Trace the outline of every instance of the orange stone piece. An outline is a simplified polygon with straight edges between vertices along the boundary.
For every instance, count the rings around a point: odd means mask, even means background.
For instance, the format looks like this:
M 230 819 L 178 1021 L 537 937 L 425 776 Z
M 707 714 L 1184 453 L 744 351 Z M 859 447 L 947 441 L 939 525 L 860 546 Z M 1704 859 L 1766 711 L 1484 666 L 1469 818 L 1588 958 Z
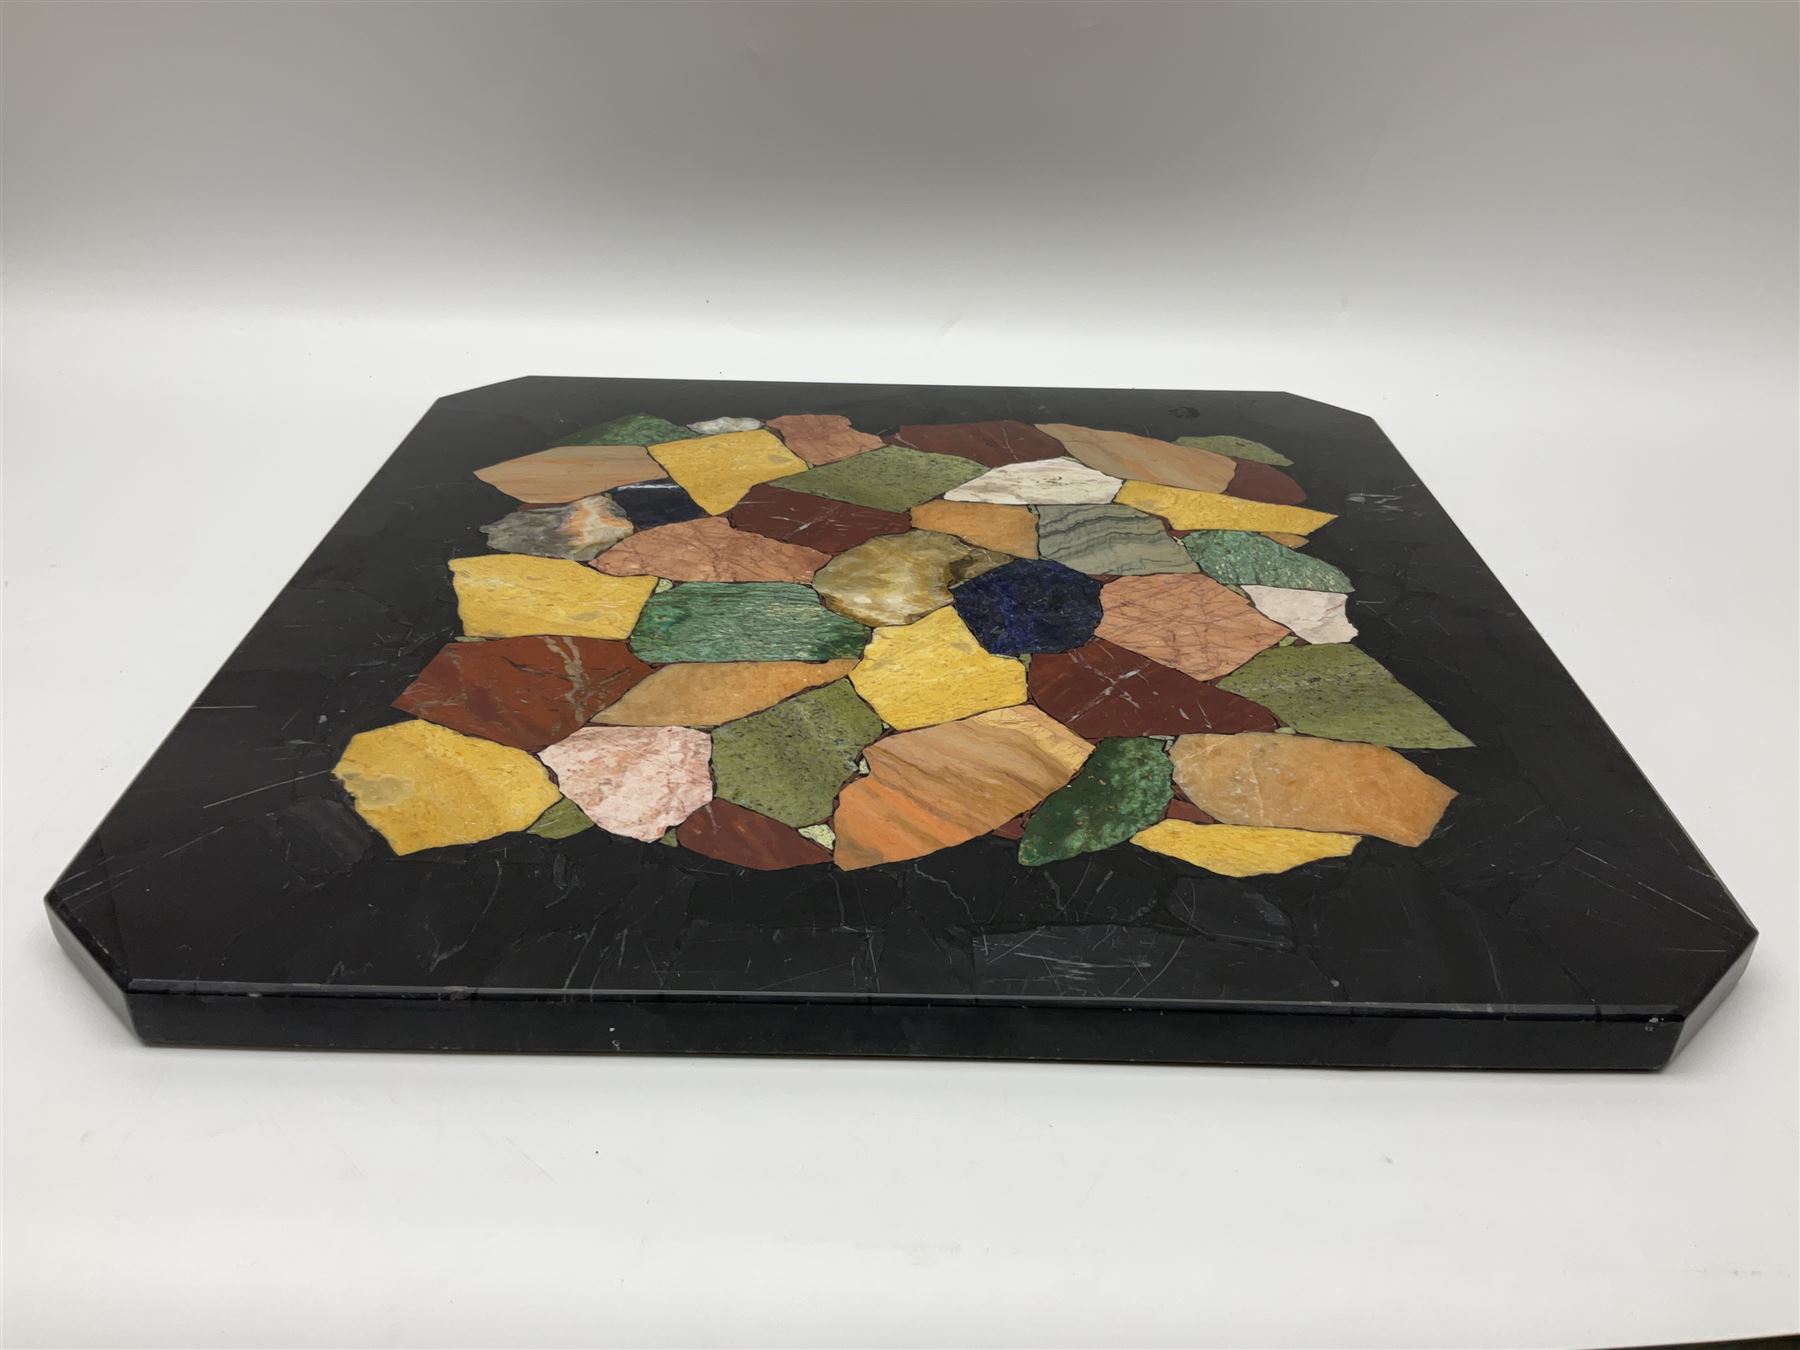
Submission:
M 769 419 L 767 427 L 778 434 L 789 450 L 811 465 L 821 465 L 847 458 L 883 444 L 881 437 L 856 430 L 847 417 L 835 415 L 796 414 Z
M 476 470 L 474 476 L 523 502 L 546 505 L 567 503 L 617 487 L 665 477 L 666 472 L 643 447 L 623 445 L 581 445 L 556 447 Z
M 1248 600 L 1202 574 L 1158 574 L 1122 577 L 1101 588 L 1103 614 L 1095 635 L 1205 682 L 1226 675 L 1289 634 L 1287 629 L 1262 615 Z
M 971 544 L 1025 558 L 1038 558 L 1037 517 L 1029 507 L 982 503 L 933 500 L 911 509 L 911 520 L 914 528 L 950 534 Z
M 1095 429 L 1064 424 L 1040 424 L 1038 428 L 1061 442 L 1075 459 L 1114 478 L 1149 482 L 1203 492 L 1223 493 L 1240 467 L 1237 460 L 1202 448 L 1182 446 L 1128 432 Z
M 816 570 L 831 560 L 830 555 L 807 547 L 780 541 L 748 531 L 736 529 L 723 517 L 704 517 L 642 531 L 614 545 L 588 564 L 601 572 L 616 576 L 651 575 L 674 581 L 746 582 L 775 581 L 809 582 Z

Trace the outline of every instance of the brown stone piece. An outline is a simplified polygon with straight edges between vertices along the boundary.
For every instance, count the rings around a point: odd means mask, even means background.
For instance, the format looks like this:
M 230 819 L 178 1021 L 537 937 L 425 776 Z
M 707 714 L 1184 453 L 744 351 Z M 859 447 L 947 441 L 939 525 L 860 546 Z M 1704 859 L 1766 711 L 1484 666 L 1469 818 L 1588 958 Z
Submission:
M 828 684 L 846 675 L 858 663 L 850 659 L 816 663 L 791 661 L 683 662 L 658 668 L 622 698 L 591 719 L 601 725 L 682 726 L 709 728 L 758 712 L 807 689 Z
M 392 705 L 412 715 L 468 735 L 535 752 L 567 736 L 651 674 L 651 667 L 634 657 L 624 641 L 557 636 L 524 636 L 446 644 Z
M 770 419 L 766 425 L 780 436 L 788 449 L 811 465 L 825 464 L 844 459 L 883 444 L 881 437 L 856 430 L 847 417 L 835 415 L 796 414 Z
M 590 566 L 614 576 L 653 575 L 673 581 L 745 582 L 764 581 L 808 582 L 819 568 L 831 560 L 829 554 L 734 527 L 726 518 L 704 517 L 645 530 L 625 539 L 592 560 Z
M 1010 840 L 1020 840 L 1023 836 L 1027 819 L 1027 815 L 1021 814 L 995 827 L 990 832 L 993 836 Z
M 767 483 L 751 488 L 727 515 L 732 524 L 740 529 L 831 554 L 841 553 L 875 536 L 903 533 L 913 527 L 908 516 L 806 493 L 796 493 Z
M 1288 630 L 1263 616 L 1248 600 L 1202 574 L 1161 574 L 1123 577 L 1104 586 L 1101 593 L 1103 614 L 1095 635 L 1204 682 L 1227 674 L 1288 635 Z
M 922 856 L 987 833 L 1033 807 L 1070 781 L 1093 747 L 1037 708 L 1026 705 L 1004 708 L 879 739 L 864 751 L 871 772 L 842 789 L 833 823 L 837 866 L 849 870 Z
M 1165 819 L 1181 820 L 1202 824 L 1216 823 L 1213 817 L 1179 796 L 1174 796 L 1163 814 Z
M 1059 441 L 1028 424 L 1010 419 L 977 423 L 904 425 L 889 439 L 895 443 L 934 453 L 954 454 L 991 468 L 1029 461 L 1060 458 L 1068 453 Z
M 1274 504 L 1297 505 L 1306 501 L 1306 493 L 1298 482 L 1278 468 L 1250 460 L 1237 461 L 1236 470 L 1224 491 L 1227 495 Z
M 624 485 L 666 477 L 666 472 L 643 447 L 623 445 L 585 445 L 556 447 L 476 470 L 475 476 L 526 504 L 563 504 Z
M 1097 639 L 1066 653 L 1040 653 L 1033 657 L 1027 677 L 1032 701 L 1081 736 L 1091 739 L 1113 736 L 1168 735 L 1202 732 L 1272 731 L 1278 724 L 1274 716 L 1256 703 L 1203 682 L 1107 640 Z
M 1226 824 L 1375 836 L 1415 848 L 1429 838 L 1456 792 L 1387 747 L 1285 734 L 1249 733 L 1235 736 L 1197 735 L 1179 737 L 1170 749 L 1176 779 L 1185 795 L 1200 808 Z
M 793 829 L 759 813 L 716 798 L 687 818 L 675 831 L 677 844 L 705 856 L 756 870 L 769 871 L 830 862 L 832 853 Z
M 950 534 L 976 546 L 992 549 L 1018 557 L 1033 558 L 1038 557 L 1037 516 L 1029 507 L 967 502 L 953 502 L 940 499 L 924 503 L 911 509 L 911 521 L 916 528 Z
M 1184 446 L 1128 432 L 1095 429 L 1064 424 L 1041 424 L 1039 429 L 1066 446 L 1066 453 L 1088 466 L 1112 477 L 1211 493 L 1223 492 L 1238 469 L 1237 460 L 1204 449 Z

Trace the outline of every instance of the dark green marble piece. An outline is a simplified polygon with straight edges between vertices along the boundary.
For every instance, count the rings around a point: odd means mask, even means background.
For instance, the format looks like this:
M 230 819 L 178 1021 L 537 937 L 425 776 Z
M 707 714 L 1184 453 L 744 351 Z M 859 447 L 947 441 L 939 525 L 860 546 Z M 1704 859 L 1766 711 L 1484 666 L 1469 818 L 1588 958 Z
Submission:
M 1262 652 L 1238 670 L 1215 682 L 1218 687 L 1263 705 L 1295 732 L 1337 740 L 1369 743 L 1400 749 L 1445 749 L 1469 747 L 1473 743 L 1370 656 L 1350 644 L 1277 647 Z
M 797 828 L 822 823 L 832 814 L 839 789 L 856 774 L 861 751 L 882 734 L 882 723 L 874 711 L 858 696 L 847 678 L 799 694 L 770 708 L 717 728 L 713 734 L 713 765 L 717 797 Z
M 647 446 L 673 441 L 697 438 L 701 434 L 648 413 L 638 413 L 623 416 L 582 429 L 558 441 L 557 445 L 630 445 Z
M 814 467 L 800 474 L 783 477 L 778 484 L 784 490 L 805 493 L 890 512 L 904 512 L 988 471 L 982 465 L 955 455 L 930 453 L 900 446 L 884 445 L 840 461 Z
M 828 610 L 809 586 L 784 582 L 717 583 L 699 582 L 678 585 L 649 597 L 628 642 L 633 654 L 651 664 L 776 660 L 823 661 L 860 655 L 871 634 L 867 628 Z
M 1039 556 L 1091 575 L 1137 575 L 1196 571 L 1196 563 L 1165 527 L 1163 520 L 1131 507 L 1114 504 L 1061 504 L 1037 506 Z
M 1205 530 L 1188 533 L 1181 542 L 1202 571 L 1220 583 L 1234 586 L 1257 585 L 1279 588 L 1349 593 L 1355 589 L 1345 573 L 1330 564 L 1287 547 L 1260 534 L 1239 531 Z
M 1028 818 L 1020 844 L 1019 861 L 1027 865 L 1040 865 L 1117 845 L 1160 820 L 1172 797 L 1172 767 L 1163 742 L 1150 738 L 1112 738 L 1101 741 L 1073 780 L 1044 801 Z
M 1259 443 L 1234 436 L 1218 435 L 1199 437 L 1192 436 L 1176 438 L 1175 444 L 1207 450 L 1242 460 L 1248 460 L 1279 467 L 1288 467 L 1294 463 L 1291 459 Z
M 563 839 L 582 832 L 593 826 L 592 820 L 570 799 L 563 797 L 546 810 L 532 825 L 527 828 L 526 833 L 548 839 Z

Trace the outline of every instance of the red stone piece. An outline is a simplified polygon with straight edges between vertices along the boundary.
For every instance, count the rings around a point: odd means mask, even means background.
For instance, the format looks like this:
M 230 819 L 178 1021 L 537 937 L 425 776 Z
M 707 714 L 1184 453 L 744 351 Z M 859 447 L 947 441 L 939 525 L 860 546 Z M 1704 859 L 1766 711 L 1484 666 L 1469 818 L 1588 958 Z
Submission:
M 1296 505 L 1306 501 L 1306 493 L 1299 483 L 1278 468 L 1257 462 L 1245 460 L 1240 462 L 1225 491 L 1225 495 L 1274 504 Z
M 962 424 L 904 425 L 889 439 L 895 443 L 930 452 L 957 455 L 992 468 L 1023 462 L 1067 457 L 1069 450 L 1053 437 L 1031 425 L 1016 421 L 1003 420 Z
M 909 516 L 813 495 L 784 490 L 769 482 L 753 487 L 727 515 L 731 523 L 739 529 L 832 554 L 840 553 L 879 535 L 905 533 L 912 528 Z
M 1090 740 L 1106 736 L 1173 735 L 1195 732 L 1231 733 L 1275 730 L 1277 719 L 1263 707 L 1103 639 L 1096 639 L 1067 653 L 1041 653 L 1032 657 L 1028 679 L 1032 701 L 1076 734 Z
M 1171 800 L 1165 812 L 1165 819 L 1179 820 L 1202 824 L 1216 824 L 1216 819 L 1180 796 L 1175 796 Z
M 757 870 L 778 870 L 831 861 L 830 852 L 791 828 L 758 813 L 716 798 L 687 818 L 676 830 L 677 844 L 705 856 Z
M 994 828 L 989 834 L 998 837 L 1010 840 L 1022 839 L 1027 819 L 1026 815 L 1019 815 Z
M 523 636 L 446 645 L 393 703 L 395 708 L 461 733 L 536 752 L 567 737 L 648 675 L 652 668 L 633 656 L 625 642 L 566 636 Z

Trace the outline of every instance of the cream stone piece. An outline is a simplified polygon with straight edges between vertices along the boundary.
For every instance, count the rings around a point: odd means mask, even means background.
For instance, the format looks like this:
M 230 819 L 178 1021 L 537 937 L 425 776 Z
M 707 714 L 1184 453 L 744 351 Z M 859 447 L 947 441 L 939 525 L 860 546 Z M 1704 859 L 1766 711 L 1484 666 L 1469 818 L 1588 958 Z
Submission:
M 1112 500 L 1121 487 L 1121 480 L 1095 470 L 1071 457 L 1014 463 L 991 470 L 942 494 L 945 501 L 1017 505 L 1103 503 Z
M 1250 585 L 1241 587 L 1256 610 L 1312 645 L 1348 642 L 1356 637 L 1358 630 L 1349 622 L 1345 612 L 1347 596 L 1342 593 Z

